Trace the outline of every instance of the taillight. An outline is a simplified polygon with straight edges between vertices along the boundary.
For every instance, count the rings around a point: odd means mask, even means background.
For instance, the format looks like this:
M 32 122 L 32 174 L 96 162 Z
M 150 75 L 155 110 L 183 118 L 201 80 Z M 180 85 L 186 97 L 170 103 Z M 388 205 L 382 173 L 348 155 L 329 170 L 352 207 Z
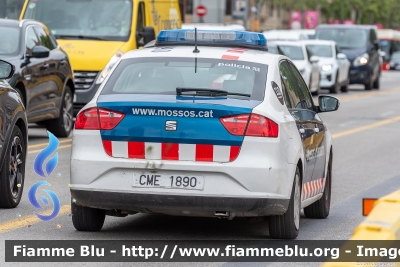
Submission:
M 116 127 L 125 116 L 123 113 L 110 110 L 101 108 L 94 107 L 85 110 L 79 113 L 76 119 L 75 124 L 75 129 L 96 130 L 111 130 Z
M 243 136 L 270 137 L 278 137 L 279 128 L 278 124 L 268 118 L 261 115 L 255 114 L 242 114 L 238 115 L 230 116 L 219 118 L 224 127 L 233 135 Z
M 95 130 L 99 130 L 99 123 L 98 112 L 97 107 L 93 107 L 80 112 L 76 118 L 75 123 L 75 129 Z
M 278 128 L 279 130 L 278 124 L 268 118 L 265 117 L 257 114 L 251 114 L 250 120 L 249 120 L 245 136 L 253 136 L 270 137 L 274 137 L 274 138 L 278 137 Z
M 230 133 L 233 135 L 237 135 L 240 136 L 244 135 L 246 128 L 248 122 L 249 114 L 240 114 L 242 115 L 237 115 L 224 117 L 220 118 L 220 120 L 223 125 L 228 131 Z

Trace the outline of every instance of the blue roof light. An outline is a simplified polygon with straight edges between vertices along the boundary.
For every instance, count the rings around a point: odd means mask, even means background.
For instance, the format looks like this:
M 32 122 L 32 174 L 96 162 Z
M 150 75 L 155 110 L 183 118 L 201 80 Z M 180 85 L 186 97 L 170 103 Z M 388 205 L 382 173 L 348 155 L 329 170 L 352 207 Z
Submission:
M 200 47 L 201 45 L 212 46 L 233 46 L 246 47 L 258 49 L 267 50 L 267 41 L 264 35 L 260 33 L 253 32 L 237 31 L 231 31 L 229 30 L 225 31 L 197 30 L 197 43 Z M 156 46 L 169 45 L 194 45 L 195 41 L 195 30 L 162 30 L 158 35 L 156 41 Z

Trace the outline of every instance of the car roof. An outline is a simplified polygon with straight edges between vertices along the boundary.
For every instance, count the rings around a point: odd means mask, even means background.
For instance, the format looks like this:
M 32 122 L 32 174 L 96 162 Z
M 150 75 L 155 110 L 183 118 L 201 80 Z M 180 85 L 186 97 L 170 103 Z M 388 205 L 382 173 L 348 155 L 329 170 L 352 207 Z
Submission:
M 287 58 L 281 55 L 278 55 L 263 51 L 251 49 L 240 49 L 236 47 L 221 47 L 199 46 L 197 47 L 201 52 L 193 54 L 194 46 L 170 46 L 166 47 L 151 47 L 138 50 L 133 50 L 123 55 L 122 59 L 142 57 L 150 57 L 154 58 L 165 57 L 171 57 L 194 58 L 195 56 L 198 58 L 205 58 L 224 59 L 223 56 L 231 56 L 238 57 L 237 60 L 269 65 L 269 62 L 279 61 L 282 58 Z M 236 62 L 232 59 L 232 63 Z M 160 53 L 154 53 L 158 51 Z M 238 53 L 237 51 L 241 51 Z
M 5 26 L 13 26 L 17 27 L 19 26 L 19 22 L 18 20 L 8 19 L 0 19 L 0 25 Z
M 307 45 L 308 44 L 319 44 L 324 45 L 322 44 L 327 45 L 335 45 L 336 43 L 335 41 L 329 40 L 322 40 L 316 39 L 312 39 L 310 40 L 301 40 L 301 42 Z
M 21 27 L 25 24 L 30 24 L 41 25 L 43 26 L 44 24 L 38 21 L 30 19 L 17 20 L 9 19 L 0 19 L 0 25 L 4 26 L 8 26 Z
M 278 45 L 287 45 L 298 46 L 302 46 L 304 45 L 303 40 L 290 41 L 282 40 L 274 40 L 266 44 L 269 45 L 267 44 Z
M 376 29 L 377 31 L 377 26 L 373 25 L 367 25 L 349 24 L 322 24 L 317 26 L 317 29 L 322 28 L 343 28 L 368 29 Z

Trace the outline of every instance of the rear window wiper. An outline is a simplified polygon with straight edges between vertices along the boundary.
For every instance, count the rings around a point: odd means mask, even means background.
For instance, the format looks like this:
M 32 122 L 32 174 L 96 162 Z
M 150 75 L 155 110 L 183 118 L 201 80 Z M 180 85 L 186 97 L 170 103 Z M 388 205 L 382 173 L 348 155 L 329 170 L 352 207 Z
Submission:
M 181 95 L 184 93 L 189 92 L 193 92 L 197 93 L 194 95 L 199 96 L 220 96 L 233 95 L 250 97 L 252 95 L 248 94 L 238 93 L 230 92 L 223 90 L 216 89 L 196 88 L 176 88 L 176 93 L 177 95 Z

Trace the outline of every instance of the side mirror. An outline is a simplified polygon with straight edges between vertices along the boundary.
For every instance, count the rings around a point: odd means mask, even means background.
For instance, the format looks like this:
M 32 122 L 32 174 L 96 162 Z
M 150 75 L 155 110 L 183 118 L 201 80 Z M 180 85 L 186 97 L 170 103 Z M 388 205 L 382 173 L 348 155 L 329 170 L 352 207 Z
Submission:
M 339 99 L 331 96 L 325 95 L 320 95 L 318 99 L 319 105 L 318 109 L 318 113 L 335 111 L 338 110 L 338 109 L 340 105 Z
M 12 77 L 15 71 L 15 66 L 5 61 L 1 60 L 0 61 L 0 79 L 8 79 Z
M 44 58 L 49 57 L 50 53 L 50 49 L 46 48 L 48 47 L 40 46 L 36 46 L 32 49 L 32 53 L 31 55 L 27 55 L 27 57 L 38 58 Z
M 319 61 L 319 57 L 315 56 L 311 56 L 309 60 L 311 63 L 318 63 Z
M 346 60 L 347 58 L 347 56 L 346 55 L 342 53 L 338 53 L 337 55 L 337 59 L 342 60 Z
M 137 41 L 139 46 L 143 46 L 152 41 L 155 40 L 156 36 L 155 37 L 155 32 L 153 27 L 144 27 L 142 32 L 138 32 L 137 34 L 138 39 Z M 144 38 L 141 40 L 139 39 Z

